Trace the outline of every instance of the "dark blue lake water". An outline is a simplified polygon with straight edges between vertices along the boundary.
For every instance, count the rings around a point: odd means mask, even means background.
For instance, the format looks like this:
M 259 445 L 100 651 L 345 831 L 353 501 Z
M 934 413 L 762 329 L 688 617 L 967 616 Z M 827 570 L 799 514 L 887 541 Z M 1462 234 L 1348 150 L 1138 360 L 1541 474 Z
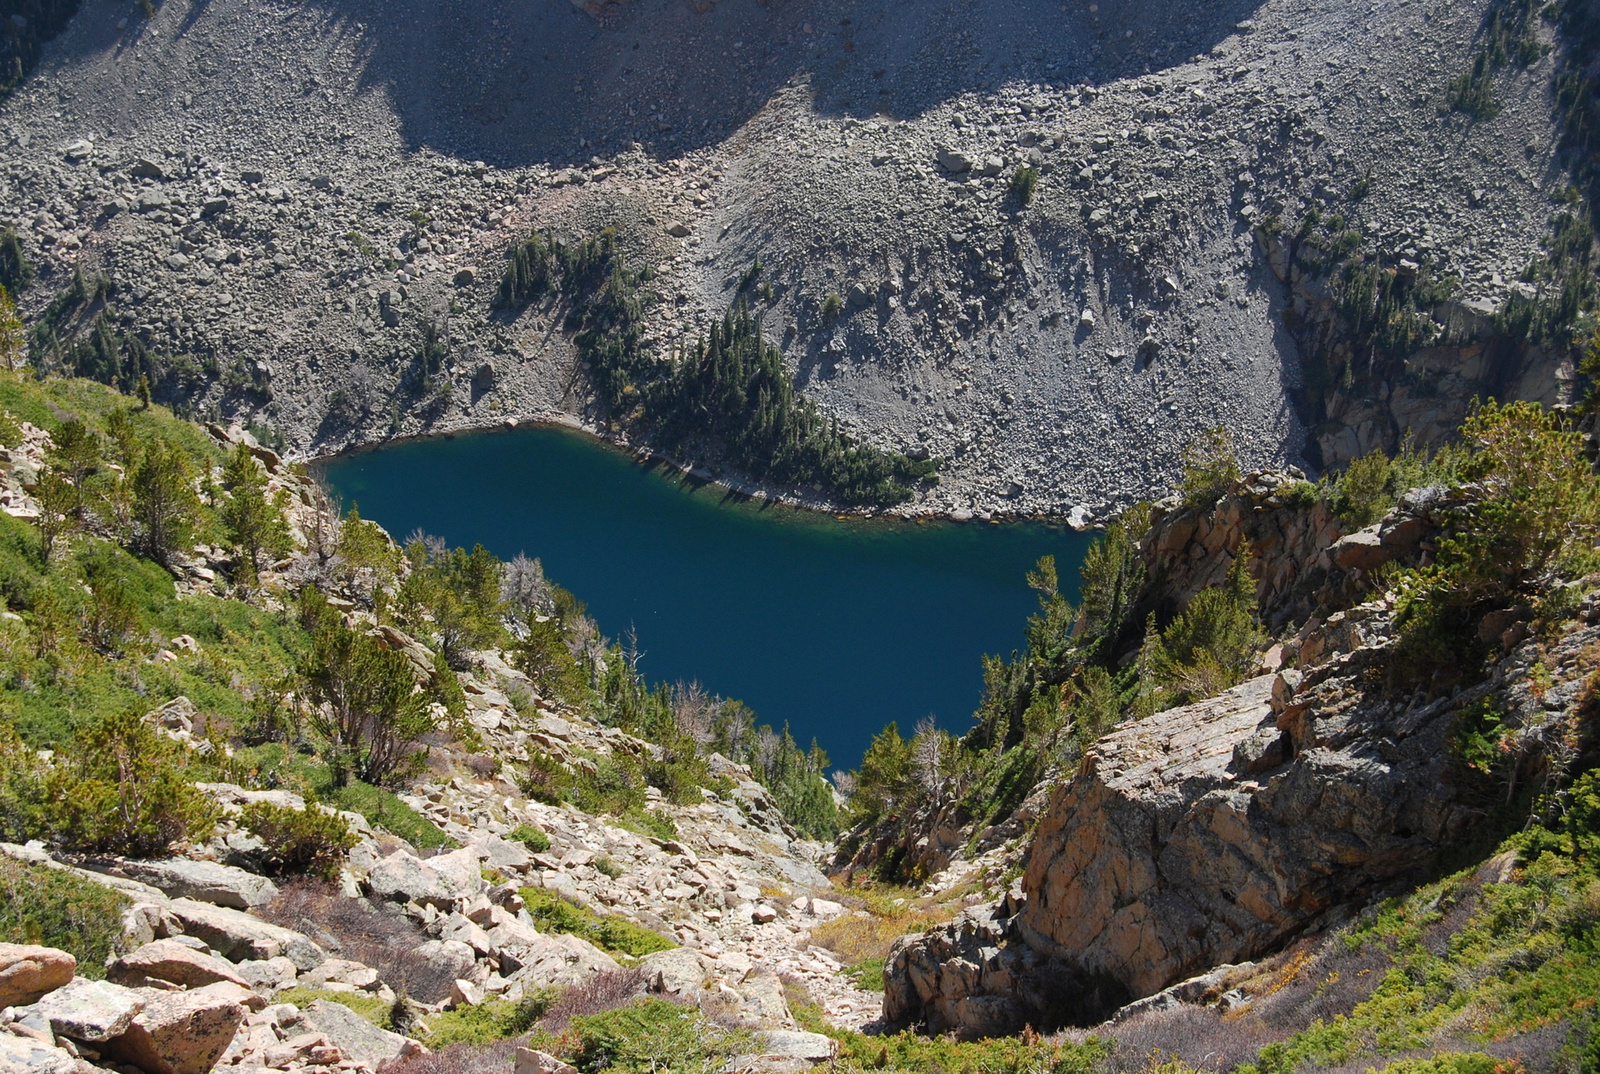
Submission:
M 402 443 L 329 461 L 325 478 L 345 499 L 401 539 L 417 527 L 467 548 L 479 542 L 505 560 L 521 552 L 542 559 L 547 575 L 583 599 L 604 633 L 615 639 L 634 626 L 644 656 L 639 667 L 652 681 L 699 680 L 710 692 L 742 700 L 776 728 L 787 722 L 802 746 L 815 736 L 838 767 L 855 767 L 871 737 L 892 719 L 905 731 L 929 713 L 952 732 L 964 731 L 981 696 L 981 654 L 1010 652 L 1024 642 L 1026 620 L 1037 604 L 1023 577 L 1041 555 L 1055 554 L 1063 581 L 1073 580 L 1090 536 L 1048 525 L 846 520 L 741 500 L 714 486 L 699 487 L 574 431 L 528 426 L 518 429 Z

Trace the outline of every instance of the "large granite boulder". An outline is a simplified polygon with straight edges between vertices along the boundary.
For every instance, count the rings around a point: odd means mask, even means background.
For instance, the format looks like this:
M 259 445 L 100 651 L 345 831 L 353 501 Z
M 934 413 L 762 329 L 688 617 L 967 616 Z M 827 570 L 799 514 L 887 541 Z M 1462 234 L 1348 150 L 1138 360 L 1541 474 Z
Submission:
M 72 980 L 77 961 L 71 954 L 54 948 L 32 945 L 0 943 L 0 1007 L 29 1005 L 36 1002 L 47 993 L 63 986 Z
M 1447 702 L 1419 706 L 1366 686 L 1384 648 L 1386 613 L 1367 605 L 1326 628 L 1339 634 L 1338 656 L 1312 672 L 1259 677 L 1213 698 L 1125 724 L 1094 745 L 1076 776 L 1058 787 L 1038 829 L 1020 890 L 978 928 L 969 916 L 897 946 L 886 969 L 885 1017 L 893 1024 L 925 1023 L 932 1030 L 984 1035 L 1102 1018 L 1127 999 L 1141 998 L 1218 964 L 1254 959 L 1372 895 L 1385 884 L 1420 870 L 1471 821 L 1447 779 L 1447 738 L 1453 719 Z
M 271 924 L 242 911 L 186 899 L 175 899 L 156 907 L 157 938 L 186 935 L 198 938 L 231 961 L 268 960 L 282 956 L 287 958 L 302 972 L 318 966 L 327 956 L 316 944 L 299 932 Z
M 300 1012 L 299 1022 L 307 1031 L 321 1034 L 348 1059 L 365 1065 L 374 1070 L 380 1069 L 381 1064 L 426 1051 L 419 1042 L 374 1026 L 345 1006 L 325 1000 L 315 1000 Z
M 241 910 L 250 910 L 272 901 L 278 894 L 278 888 L 271 880 L 239 868 L 212 862 L 175 858 L 155 861 L 127 861 L 120 863 L 121 870 L 134 879 L 155 887 L 170 897 L 180 897 Z
M 108 970 L 108 979 L 120 984 L 139 987 L 152 979 L 191 988 L 201 987 L 216 982 L 225 981 L 249 988 L 249 982 L 234 970 L 228 962 L 170 939 L 151 942 L 117 959 Z
M 107 982 L 76 978 L 66 985 L 49 993 L 26 1011 L 49 1025 L 53 1033 L 77 1041 L 95 1043 L 107 1041 L 123 1034 L 144 1005 L 144 998 L 138 992 Z
M 147 1074 L 208 1074 L 228 1047 L 246 1014 L 245 1006 L 225 996 L 203 991 L 163 991 L 142 988 L 143 1006 L 125 1031 L 102 1047 L 102 1056 L 138 1067 Z

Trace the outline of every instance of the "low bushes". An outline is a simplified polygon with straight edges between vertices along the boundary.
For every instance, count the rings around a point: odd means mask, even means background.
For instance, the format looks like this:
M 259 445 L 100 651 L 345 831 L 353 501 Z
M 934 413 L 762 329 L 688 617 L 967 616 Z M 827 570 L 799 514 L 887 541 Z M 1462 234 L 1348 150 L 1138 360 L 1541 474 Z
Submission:
M 466 1005 L 426 1018 L 427 1032 L 420 1034 L 423 1041 L 432 1048 L 442 1048 L 458 1044 L 482 1046 L 529 1032 L 553 1005 L 559 992 L 553 989 L 535 989 L 518 1001 L 491 999 L 477 1006 Z
M 526 824 L 519 824 L 506 836 L 509 840 L 521 842 L 533 853 L 542 853 L 548 851 L 551 845 L 548 835 L 540 829 L 534 826 Z
M 548 931 L 566 933 L 578 936 L 609 952 L 637 958 L 659 951 L 677 947 L 675 943 L 655 932 L 618 917 L 597 915 L 543 888 L 523 888 L 520 893 L 528 913 L 538 928 Z
M 264 871 L 273 876 L 305 874 L 331 879 L 337 876 L 342 856 L 359 841 L 343 818 L 320 810 L 313 806 L 298 810 L 262 802 L 252 802 L 243 808 L 240 824 L 267 845 L 262 859 Z
M 107 958 L 116 953 L 122 936 L 121 915 L 129 900 L 107 887 L 67 871 L 0 857 L 0 942 L 40 944 L 67 951 L 77 958 L 79 976 L 103 977 Z
M 748 1034 L 725 1030 L 705 1020 L 696 1009 L 653 998 L 604 1013 L 576 1017 L 571 1020 L 571 1032 L 577 1037 L 577 1046 L 570 1060 L 584 1074 L 613 1071 L 619 1074 L 697 1074 L 724 1066 L 726 1061 L 749 1050 Z

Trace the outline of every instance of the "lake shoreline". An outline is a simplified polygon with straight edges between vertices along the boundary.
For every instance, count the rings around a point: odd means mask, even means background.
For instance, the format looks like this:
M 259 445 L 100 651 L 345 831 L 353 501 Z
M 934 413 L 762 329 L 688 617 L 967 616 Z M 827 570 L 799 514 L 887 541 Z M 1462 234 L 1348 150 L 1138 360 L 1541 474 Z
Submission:
M 609 435 L 568 414 L 555 413 L 548 416 L 521 420 L 502 419 L 494 424 L 479 424 L 383 439 L 297 460 L 320 472 L 329 464 L 399 445 L 486 435 L 528 428 L 560 428 L 587 436 L 606 448 L 622 452 L 643 465 L 666 467 L 688 481 L 721 488 L 740 498 L 809 513 L 868 520 L 907 521 L 980 522 L 994 524 L 1033 523 L 1066 527 L 1078 532 L 1089 532 L 1102 528 L 1106 520 L 1071 512 L 1064 514 L 1018 513 L 988 510 L 966 511 L 918 510 L 914 503 L 883 509 L 844 506 L 828 499 L 790 492 L 753 480 L 726 477 L 684 462 L 658 449 L 630 442 L 624 437 Z
M 1067 599 L 1075 599 L 1075 576 L 1093 536 L 1049 521 L 960 526 L 946 520 L 810 512 L 681 475 L 681 470 L 605 443 L 568 423 L 526 423 L 499 436 L 436 436 L 333 457 L 322 476 L 343 503 L 395 534 L 432 533 L 454 548 L 482 546 L 504 561 L 523 555 L 540 558 L 547 577 L 578 595 L 605 637 L 639 636 L 645 671 L 657 683 L 698 680 L 715 696 L 740 699 L 776 728 L 788 723 L 803 743 L 816 736 L 833 757 L 858 759 L 876 731 L 892 720 L 907 728 L 931 714 L 959 733 L 982 700 L 982 654 L 1006 654 L 1022 645 L 1038 599 L 1024 579 L 1044 555 L 1056 557 Z

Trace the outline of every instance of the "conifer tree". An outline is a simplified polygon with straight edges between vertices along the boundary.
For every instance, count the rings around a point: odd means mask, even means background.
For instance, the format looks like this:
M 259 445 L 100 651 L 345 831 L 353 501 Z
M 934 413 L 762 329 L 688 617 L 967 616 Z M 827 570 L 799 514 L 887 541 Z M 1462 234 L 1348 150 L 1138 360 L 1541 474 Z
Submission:
M 192 545 L 201 505 L 193 486 L 191 468 L 182 451 L 165 439 L 156 439 L 145 451 L 134 471 L 133 484 L 133 511 L 136 545 L 145 555 L 171 569 L 175 556 Z
M 268 482 L 260 464 L 245 444 L 238 444 L 230 456 L 223 470 L 223 481 L 230 493 L 219 511 L 238 560 L 237 574 L 242 582 L 253 582 L 259 574 L 263 558 L 275 559 L 288 551 L 291 545 L 288 526 L 284 516 L 285 494 L 281 489 L 273 498 L 267 495 Z

